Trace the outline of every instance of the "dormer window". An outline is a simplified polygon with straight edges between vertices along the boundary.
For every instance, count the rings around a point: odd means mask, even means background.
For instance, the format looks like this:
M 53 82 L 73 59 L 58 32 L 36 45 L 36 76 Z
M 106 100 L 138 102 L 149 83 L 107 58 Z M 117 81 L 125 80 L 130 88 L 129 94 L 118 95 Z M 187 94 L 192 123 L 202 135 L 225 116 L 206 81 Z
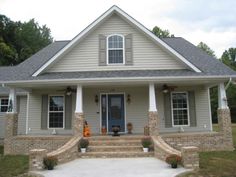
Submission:
M 116 34 L 115 35 L 111 35 L 107 37 L 107 64 L 124 64 L 124 36 Z

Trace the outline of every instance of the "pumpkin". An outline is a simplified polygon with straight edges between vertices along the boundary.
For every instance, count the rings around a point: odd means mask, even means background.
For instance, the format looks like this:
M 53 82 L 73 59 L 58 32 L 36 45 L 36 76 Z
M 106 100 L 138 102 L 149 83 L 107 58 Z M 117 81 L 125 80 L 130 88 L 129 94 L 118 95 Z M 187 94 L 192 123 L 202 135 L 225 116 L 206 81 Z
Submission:
M 84 128 L 84 132 L 83 133 L 84 137 L 88 137 L 91 136 L 90 129 L 88 125 L 85 125 Z

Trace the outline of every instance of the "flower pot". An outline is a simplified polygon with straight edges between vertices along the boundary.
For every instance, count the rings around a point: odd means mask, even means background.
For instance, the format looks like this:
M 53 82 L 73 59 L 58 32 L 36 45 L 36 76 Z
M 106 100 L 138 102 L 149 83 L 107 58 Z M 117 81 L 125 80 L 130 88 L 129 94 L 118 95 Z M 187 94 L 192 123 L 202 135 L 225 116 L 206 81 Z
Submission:
M 47 169 L 49 170 L 53 170 L 54 168 L 54 166 L 48 166 Z
M 149 150 L 149 148 L 143 148 L 143 152 L 147 153 Z
M 176 163 L 172 163 L 174 164 L 171 164 L 172 169 L 173 168 L 177 168 L 178 165 Z
M 86 152 L 86 148 L 81 148 L 81 153 L 85 153 Z

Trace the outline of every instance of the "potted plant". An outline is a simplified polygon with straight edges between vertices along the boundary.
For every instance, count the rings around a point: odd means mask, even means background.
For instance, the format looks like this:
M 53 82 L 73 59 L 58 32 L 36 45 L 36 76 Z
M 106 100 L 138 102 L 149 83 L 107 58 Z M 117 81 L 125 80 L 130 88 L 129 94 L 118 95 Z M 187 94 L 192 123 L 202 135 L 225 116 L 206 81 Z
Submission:
M 132 131 L 133 127 L 132 123 L 128 122 L 130 123 L 127 123 L 127 126 L 128 134 L 132 134 Z
M 55 165 L 56 167 L 58 160 L 57 158 L 53 156 L 48 156 L 50 157 L 45 157 L 43 160 L 43 162 L 45 169 L 51 170 L 55 169 L 54 168 Z
M 120 128 L 118 126 L 114 126 L 113 128 L 112 126 L 113 136 L 121 136 L 119 134 Z
M 82 138 L 81 140 L 80 138 L 79 145 L 79 146 L 81 153 L 85 153 L 86 151 L 87 146 L 88 148 L 89 143 L 88 139 Z
M 171 165 L 172 168 L 177 168 L 178 166 L 178 164 L 180 164 L 182 159 L 181 158 L 181 157 L 175 154 L 173 154 L 169 155 L 166 159 L 166 162 Z
M 143 151 L 146 152 L 150 151 L 149 150 L 150 145 L 151 147 L 152 142 L 150 137 L 148 136 L 143 138 L 142 138 L 141 142 L 143 147 Z

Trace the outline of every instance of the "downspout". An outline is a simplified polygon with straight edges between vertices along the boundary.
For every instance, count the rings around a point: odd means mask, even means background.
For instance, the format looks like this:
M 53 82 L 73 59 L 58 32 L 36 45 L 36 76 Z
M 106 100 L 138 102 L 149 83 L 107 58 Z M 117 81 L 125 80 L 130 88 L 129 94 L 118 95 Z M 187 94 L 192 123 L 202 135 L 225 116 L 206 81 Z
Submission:
M 232 79 L 231 76 L 228 82 L 225 87 L 225 90 L 227 90 L 229 86 L 232 82 Z

